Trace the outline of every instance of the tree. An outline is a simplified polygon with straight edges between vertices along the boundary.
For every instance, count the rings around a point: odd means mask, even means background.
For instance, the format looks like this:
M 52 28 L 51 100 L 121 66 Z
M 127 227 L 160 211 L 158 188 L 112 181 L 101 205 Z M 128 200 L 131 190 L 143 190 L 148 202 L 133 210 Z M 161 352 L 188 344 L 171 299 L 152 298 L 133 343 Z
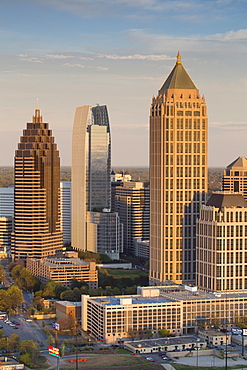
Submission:
M 15 334 L 13 334 L 9 337 L 8 342 L 8 348 L 10 349 L 14 349 L 18 348 L 20 343 L 20 339 L 19 335 Z
M 25 353 L 29 350 L 32 349 L 36 349 L 37 347 L 36 343 L 32 340 L 22 340 L 19 345 L 19 349 L 21 353 Z
M 13 285 L 8 288 L 7 292 L 10 299 L 10 309 L 14 309 L 12 310 L 16 311 L 17 307 L 19 307 L 23 301 L 24 300 L 23 295 L 21 289 L 20 289 L 16 286 Z
M 6 337 L 4 337 L 0 339 L 0 348 L 4 350 L 6 350 L 8 346 L 8 338 Z
M 5 280 L 5 276 L 4 267 L 0 265 L 0 282 L 4 282 Z
M 46 298 L 55 298 L 56 296 L 56 286 L 59 285 L 55 282 L 56 281 L 50 280 L 49 281 L 48 280 L 44 286 L 43 293 L 43 297 Z
M 169 330 L 163 329 L 162 330 L 158 330 L 160 331 L 158 332 L 161 337 L 165 337 L 169 336 L 170 333 Z
M 5 312 L 9 310 L 10 304 L 10 298 L 7 291 L 2 289 L 0 291 L 0 310 Z
M 135 340 L 136 336 L 137 338 L 138 332 L 136 330 L 130 329 L 128 332 L 128 336 L 130 337 L 132 341 Z
M 38 311 L 42 311 L 44 308 L 44 300 L 43 298 L 39 296 L 35 296 L 33 299 L 33 305 Z
M 61 301 L 62 300 L 69 301 L 74 301 L 74 292 L 71 290 L 67 290 L 63 292 L 62 292 L 60 296 Z
M 53 336 L 52 337 L 51 333 L 47 339 L 47 340 L 48 345 L 52 345 L 51 346 L 55 344 L 55 340 Z
M 27 366 L 31 368 L 33 365 L 30 353 L 25 353 L 20 356 L 20 361 L 24 363 Z
M 147 337 L 149 339 L 153 337 L 153 333 L 151 329 L 146 329 L 145 332 L 145 334 Z

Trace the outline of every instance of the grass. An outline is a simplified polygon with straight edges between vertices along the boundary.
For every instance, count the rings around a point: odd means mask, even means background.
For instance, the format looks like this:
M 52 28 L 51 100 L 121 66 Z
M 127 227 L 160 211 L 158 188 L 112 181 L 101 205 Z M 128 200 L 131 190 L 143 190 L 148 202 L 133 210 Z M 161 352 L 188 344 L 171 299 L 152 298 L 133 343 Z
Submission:
M 128 350 L 122 348 L 118 348 L 120 349 L 117 349 L 117 354 L 129 354 L 132 353 Z
M 88 358 L 88 361 L 79 363 L 79 369 L 102 370 L 100 369 L 106 370 L 110 369 L 111 370 L 150 370 L 148 369 L 155 370 L 165 370 L 162 366 L 158 364 L 149 362 L 145 359 L 141 357 L 131 356 L 100 356 Z M 70 370 L 75 369 L 75 363 L 70 363 L 67 361 L 60 365 L 60 370 Z M 84 358 L 81 355 L 80 358 Z
M 198 368 L 196 366 L 192 366 L 179 364 L 172 363 L 172 366 L 177 370 L 194 370 Z M 225 366 L 221 367 L 200 367 L 199 365 L 198 370 L 214 370 L 225 369 Z M 237 369 L 241 368 L 242 369 L 247 367 L 247 366 L 238 364 L 240 365 L 233 366 L 229 366 L 226 368 L 231 369 Z
M 110 269 L 109 271 L 108 269 L 109 274 L 115 276 L 119 278 L 124 277 L 128 277 L 134 280 L 134 278 L 141 276 L 148 276 L 148 273 L 144 271 L 136 270 L 132 270 L 114 269 Z

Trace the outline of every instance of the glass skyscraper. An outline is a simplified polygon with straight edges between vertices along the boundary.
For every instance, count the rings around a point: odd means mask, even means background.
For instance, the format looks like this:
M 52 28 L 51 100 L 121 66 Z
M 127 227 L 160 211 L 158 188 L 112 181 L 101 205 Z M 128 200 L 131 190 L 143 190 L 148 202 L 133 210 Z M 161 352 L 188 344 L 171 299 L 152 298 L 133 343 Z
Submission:
M 110 181 L 111 165 L 111 140 L 109 119 L 106 106 L 83 106 L 77 108 L 74 121 L 72 139 L 72 246 L 78 250 L 89 250 L 93 252 L 107 253 L 113 258 L 118 258 L 119 254 L 122 250 L 122 229 L 117 214 L 113 214 L 110 209 L 111 197 L 111 185 Z M 105 224 L 110 223 L 108 228 Z M 111 233 L 108 233 L 109 228 L 111 229 Z

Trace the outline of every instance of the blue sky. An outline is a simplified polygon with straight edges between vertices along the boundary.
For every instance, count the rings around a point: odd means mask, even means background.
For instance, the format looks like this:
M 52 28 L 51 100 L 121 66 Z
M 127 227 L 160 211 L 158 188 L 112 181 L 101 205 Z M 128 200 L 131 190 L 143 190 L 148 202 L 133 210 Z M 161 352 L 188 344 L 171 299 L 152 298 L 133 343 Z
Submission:
M 14 152 L 22 130 L 33 114 L 37 97 L 45 121 L 49 122 L 56 138 L 63 165 L 70 165 L 71 153 L 71 131 L 76 106 L 84 105 L 107 104 L 109 113 L 112 135 L 112 165 L 117 166 L 148 166 L 148 133 L 149 111 L 152 95 L 156 94 L 174 65 L 178 49 L 181 54 L 183 64 L 201 93 L 206 96 L 209 118 L 209 165 L 224 167 L 239 156 L 247 156 L 247 116 L 246 112 L 247 98 L 247 0 L 169 0 L 38 0 L 1 0 L 0 25 L 0 133 L 1 137 L 0 156 L 0 165 L 12 165 Z

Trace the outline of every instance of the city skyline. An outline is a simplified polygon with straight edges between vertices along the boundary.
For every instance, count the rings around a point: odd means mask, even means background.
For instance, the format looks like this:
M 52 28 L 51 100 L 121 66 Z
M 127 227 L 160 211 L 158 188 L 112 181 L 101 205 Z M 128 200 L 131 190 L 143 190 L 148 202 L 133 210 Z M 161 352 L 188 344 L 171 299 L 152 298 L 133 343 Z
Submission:
M 19 123 L 28 120 L 30 110 L 38 97 L 46 118 L 53 123 L 53 132 L 60 149 L 63 166 L 71 164 L 71 144 L 68 138 L 71 134 L 74 108 L 81 105 L 91 104 L 106 104 L 109 108 L 112 127 L 112 158 L 113 166 L 148 166 L 148 113 L 151 102 L 150 95 L 163 81 L 174 63 L 178 49 L 181 53 L 184 65 L 193 77 L 195 83 L 206 97 L 209 110 L 209 165 L 224 167 L 235 157 L 246 156 L 245 147 L 247 124 L 245 117 L 245 98 L 247 89 L 245 65 L 246 57 L 246 21 L 247 3 L 240 1 L 164 1 L 156 0 L 148 1 L 140 0 L 136 2 L 125 1 L 97 0 L 91 4 L 87 1 L 54 0 L 49 2 L 42 0 L 37 5 L 29 0 L 13 1 L 2 3 L 0 36 L 2 43 L 0 70 L 2 86 L 0 128 L 2 141 L 0 165 L 12 165 L 14 151 L 20 134 Z M 225 154 L 225 146 L 229 150 Z

